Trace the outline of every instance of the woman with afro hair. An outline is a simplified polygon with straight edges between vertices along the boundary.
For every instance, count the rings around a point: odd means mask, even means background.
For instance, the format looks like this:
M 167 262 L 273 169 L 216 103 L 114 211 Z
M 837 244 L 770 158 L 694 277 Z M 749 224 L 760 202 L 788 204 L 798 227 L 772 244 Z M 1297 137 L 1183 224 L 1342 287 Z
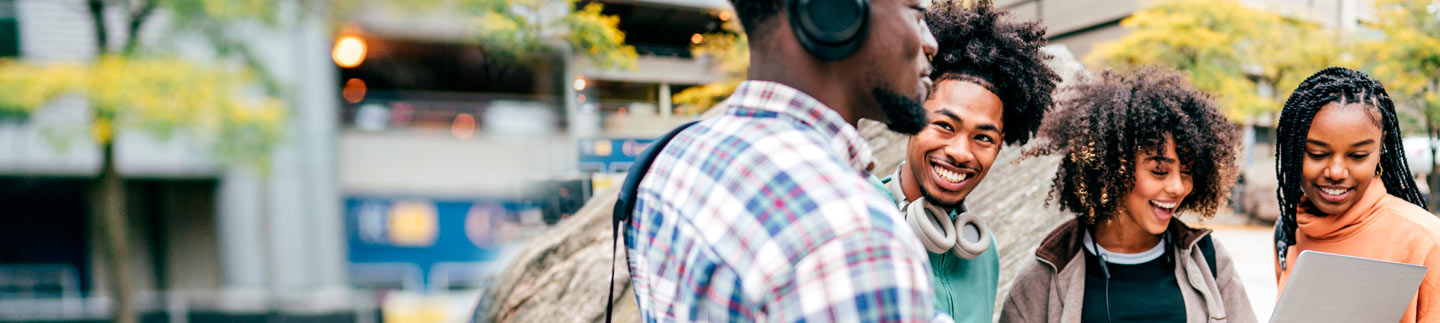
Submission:
M 1320 71 L 1304 80 L 1286 101 L 1277 130 L 1277 156 L 1278 197 L 1282 211 L 1275 228 L 1277 282 L 1283 290 L 1300 252 L 1311 250 L 1428 266 L 1427 272 L 1400 322 L 1440 322 L 1440 220 L 1424 208 L 1425 203 L 1408 170 L 1394 105 L 1381 83 L 1358 71 L 1333 66 Z
M 1224 118 L 1212 97 L 1194 88 L 1181 73 L 1152 66 L 1124 72 L 1107 70 L 1062 89 L 1058 110 L 1050 113 L 1039 130 L 1043 141 L 1025 151 L 1027 156 L 1058 155 L 1063 157 L 1052 184 L 1050 201 L 1076 215 L 1050 233 L 1035 251 L 1035 260 L 1024 265 L 1005 302 L 1000 322 L 1252 322 L 1257 320 L 1226 248 L 1211 239 L 1211 229 L 1192 228 L 1175 217 L 1184 212 L 1208 219 L 1220 207 L 1234 181 L 1238 129 Z

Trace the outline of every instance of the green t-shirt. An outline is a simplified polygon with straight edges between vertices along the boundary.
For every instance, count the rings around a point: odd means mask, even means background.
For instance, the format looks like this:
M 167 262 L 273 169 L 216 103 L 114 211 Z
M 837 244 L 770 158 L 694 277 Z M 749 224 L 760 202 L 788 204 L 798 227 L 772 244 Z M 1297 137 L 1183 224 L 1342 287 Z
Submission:
M 948 252 L 942 254 L 928 253 L 932 269 L 937 310 L 947 313 L 958 323 L 985 322 L 993 322 L 994 309 L 997 298 L 999 265 L 998 254 L 995 240 L 992 235 L 990 247 L 975 259 L 965 259 Z M 889 177 L 876 181 L 872 176 L 872 183 L 876 185 L 893 200 L 895 195 L 884 185 L 893 179 Z M 959 214 L 953 209 L 949 215 L 952 220 Z

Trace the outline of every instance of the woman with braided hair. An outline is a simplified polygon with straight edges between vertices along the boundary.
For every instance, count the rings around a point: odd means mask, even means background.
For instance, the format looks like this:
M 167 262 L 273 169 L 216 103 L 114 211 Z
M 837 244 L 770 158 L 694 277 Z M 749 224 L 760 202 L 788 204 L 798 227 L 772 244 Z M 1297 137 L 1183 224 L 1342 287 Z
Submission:
M 1278 196 L 1282 213 L 1275 227 L 1276 271 L 1279 287 L 1282 291 L 1301 251 L 1311 250 L 1428 266 L 1428 271 L 1401 322 L 1440 322 L 1440 220 L 1424 209 L 1425 201 L 1412 180 L 1406 162 L 1394 105 L 1382 84 L 1361 72 L 1345 68 L 1331 67 L 1318 72 L 1303 81 L 1288 99 L 1283 109 L 1277 131 L 1277 158 Z

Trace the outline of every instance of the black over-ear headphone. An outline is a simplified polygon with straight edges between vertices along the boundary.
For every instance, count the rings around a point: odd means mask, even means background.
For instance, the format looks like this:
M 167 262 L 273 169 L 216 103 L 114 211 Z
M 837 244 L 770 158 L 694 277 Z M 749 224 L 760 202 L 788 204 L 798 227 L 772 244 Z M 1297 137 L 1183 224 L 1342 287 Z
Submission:
M 870 5 L 870 0 L 787 0 L 787 13 L 791 27 L 797 39 L 804 48 L 814 56 L 827 60 L 834 60 L 846 57 L 855 52 L 864 41 L 867 33 Z

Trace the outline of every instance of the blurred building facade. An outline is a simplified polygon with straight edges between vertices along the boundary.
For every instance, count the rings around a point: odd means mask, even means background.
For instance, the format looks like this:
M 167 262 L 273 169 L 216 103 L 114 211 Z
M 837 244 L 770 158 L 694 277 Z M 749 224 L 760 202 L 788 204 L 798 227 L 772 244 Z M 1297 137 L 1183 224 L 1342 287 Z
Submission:
M 166 139 L 122 129 L 116 136 L 117 166 L 125 181 L 132 257 L 127 260 L 143 321 L 180 321 L 219 318 L 257 320 L 279 316 L 328 320 L 355 317 L 356 303 L 345 280 L 345 244 L 335 154 L 338 103 L 331 84 L 337 72 L 329 57 L 332 40 L 328 24 L 322 19 L 297 19 L 300 23 L 275 31 L 241 30 L 261 61 L 289 91 L 282 99 L 291 108 L 285 128 L 288 139 L 273 153 L 270 172 L 262 175 L 251 170 L 219 168 L 209 157 L 210 149 L 181 133 Z M 54 102 L 23 119 L 0 121 L 0 222 L 0 313 L 0 320 L 90 321 L 106 319 L 109 314 L 104 269 L 89 193 L 100 164 L 100 150 L 89 137 L 91 116 L 85 99 L 71 96 Z M 4 0 L 0 2 L 0 40 L 17 49 L 8 58 L 39 62 L 94 61 L 99 51 L 85 0 Z M 203 62 L 214 62 L 214 54 L 196 39 L 168 39 L 169 15 L 161 11 L 138 32 L 142 45 L 174 41 L 182 56 Z M 287 14 L 298 15 L 294 1 L 278 1 L 276 7 Z M 127 13 L 111 9 L 104 14 L 120 18 Z
M 377 318 L 377 308 L 419 300 L 415 315 L 385 318 L 453 317 L 475 303 L 473 297 L 431 310 L 436 303 L 423 295 L 483 288 L 483 280 L 524 236 L 575 211 L 592 192 L 592 174 L 622 170 L 648 139 L 697 116 L 675 115 L 671 94 L 719 79 L 707 60 L 689 55 L 694 36 L 719 30 L 726 0 L 619 0 L 602 2 L 640 55 L 635 69 L 598 68 L 587 59 L 564 51 L 526 64 L 489 55 L 471 32 L 476 18 L 447 10 L 405 15 L 383 7 L 365 8 L 335 29 L 324 12 L 295 11 L 296 1 L 277 1 L 278 10 L 303 17 L 279 30 L 240 29 L 267 69 L 287 88 L 287 140 L 274 152 L 269 173 L 216 167 L 206 148 L 181 135 L 165 139 L 123 131 L 117 137 L 118 168 L 126 179 L 133 258 L 127 260 L 145 321 L 206 321 L 211 319 L 366 320 Z M 63 98 L 21 120 L 0 120 L 0 255 L 0 320 L 103 320 L 108 314 L 105 277 L 89 199 L 91 183 L 98 173 L 101 152 L 89 138 L 89 111 L 83 98 Z M 0 0 L 0 57 L 43 62 L 95 60 L 98 51 L 84 0 Z M 204 61 L 215 55 L 193 40 L 164 38 L 170 25 L 164 13 L 140 30 L 142 42 L 176 42 L 182 55 Z M 333 57 L 337 37 L 360 38 L 368 52 L 358 66 L 338 67 Z

